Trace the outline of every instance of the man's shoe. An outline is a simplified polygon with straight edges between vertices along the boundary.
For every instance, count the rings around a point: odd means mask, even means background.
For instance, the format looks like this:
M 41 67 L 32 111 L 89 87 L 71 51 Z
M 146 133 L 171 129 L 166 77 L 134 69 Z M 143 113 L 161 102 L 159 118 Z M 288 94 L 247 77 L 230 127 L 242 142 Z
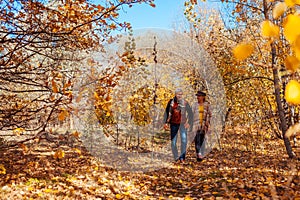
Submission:
M 182 158 L 179 159 L 181 163 L 184 163 L 185 160 Z

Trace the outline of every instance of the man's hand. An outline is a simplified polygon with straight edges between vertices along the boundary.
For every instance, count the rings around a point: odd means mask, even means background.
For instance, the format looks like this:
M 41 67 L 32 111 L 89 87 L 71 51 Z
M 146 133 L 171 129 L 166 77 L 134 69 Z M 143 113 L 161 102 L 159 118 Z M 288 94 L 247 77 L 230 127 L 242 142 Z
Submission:
M 166 130 L 169 130 L 169 125 L 166 123 L 165 123 L 163 128 Z

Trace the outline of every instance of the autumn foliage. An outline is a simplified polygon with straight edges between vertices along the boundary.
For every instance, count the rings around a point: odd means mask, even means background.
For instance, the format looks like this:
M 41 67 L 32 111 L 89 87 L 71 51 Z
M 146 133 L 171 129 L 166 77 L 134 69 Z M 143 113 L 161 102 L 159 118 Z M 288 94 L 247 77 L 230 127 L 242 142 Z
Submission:
M 121 172 L 105 165 L 87 151 L 80 137 L 85 133 L 74 130 L 73 117 L 81 114 L 73 103 L 85 97 L 96 117 L 97 130 L 103 130 L 108 138 L 112 138 L 111 143 L 128 152 L 149 152 L 154 145 L 158 149 L 169 142 L 169 133 L 161 129 L 162 110 L 173 95 L 173 91 L 159 84 L 155 76 L 150 84 L 140 77 L 149 75 L 149 70 L 158 67 L 156 57 L 157 50 L 154 41 L 148 57 L 143 54 L 143 50 L 137 49 L 130 23 L 118 21 L 122 7 L 143 3 L 155 8 L 154 0 L 121 0 L 117 1 L 57 0 L 46 1 L 36 0 L 0 0 L 0 197 L 10 199 L 157 199 L 272 199 L 298 199 L 300 195 L 299 160 L 290 158 L 299 157 L 299 147 L 296 142 L 300 125 L 300 85 L 299 81 L 300 51 L 300 29 L 299 0 L 271 1 L 264 0 L 242 1 L 221 0 L 221 12 L 205 7 L 205 1 L 189 0 L 184 3 L 187 26 L 179 31 L 189 37 L 197 45 L 201 45 L 208 53 L 220 72 L 225 86 L 227 110 L 222 129 L 223 133 L 220 142 L 202 162 L 196 162 L 193 144 L 189 147 L 186 164 L 172 163 L 167 167 L 148 172 Z M 167 51 L 160 59 L 165 66 L 174 65 L 174 71 L 180 72 L 184 83 L 190 85 L 193 92 L 208 85 L 201 78 L 202 74 L 194 69 L 192 62 L 180 63 Z M 125 47 L 108 59 L 116 61 L 113 66 L 91 57 L 96 52 L 104 56 L 107 47 L 120 39 L 116 34 L 121 29 L 129 32 Z M 92 85 L 86 98 L 84 88 L 76 88 L 82 82 Z M 134 122 L 128 126 L 121 123 L 129 119 Z M 153 123 L 151 136 L 145 134 Z M 78 80 L 82 76 L 89 76 L 90 80 Z M 138 80 L 133 82 L 132 73 Z M 158 118 L 152 114 L 157 110 Z M 126 94 L 126 100 L 119 98 Z M 128 114 L 124 118 L 122 110 Z M 208 77 L 213 82 L 215 77 Z

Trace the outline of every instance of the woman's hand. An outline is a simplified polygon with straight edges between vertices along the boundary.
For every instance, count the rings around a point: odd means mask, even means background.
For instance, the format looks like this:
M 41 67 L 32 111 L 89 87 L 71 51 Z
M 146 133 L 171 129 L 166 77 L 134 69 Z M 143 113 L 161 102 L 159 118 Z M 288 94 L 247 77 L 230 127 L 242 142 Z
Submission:
M 184 125 L 185 128 L 188 129 L 189 129 L 190 126 L 189 123 L 186 122 Z

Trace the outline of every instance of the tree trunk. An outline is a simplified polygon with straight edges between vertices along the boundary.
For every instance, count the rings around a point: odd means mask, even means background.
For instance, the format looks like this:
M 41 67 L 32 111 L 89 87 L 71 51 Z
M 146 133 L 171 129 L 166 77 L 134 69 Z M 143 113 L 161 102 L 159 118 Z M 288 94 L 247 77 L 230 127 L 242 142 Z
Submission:
M 280 126 L 286 150 L 289 157 L 292 158 L 294 157 L 294 154 L 292 150 L 291 144 L 289 140 L 286 136 L 285 134 L 287 130 L 287 124 L 285 116 L 283 107 L 281 102 L 280 91 L 280 85 L 278 72 L 277 68 L 275 64 L 276 50 L 275 46 L 272 42 L 271 47 L 272 65 L 273 76 L 274 80 L 275 95 L 276 101 L 280 122 Z

